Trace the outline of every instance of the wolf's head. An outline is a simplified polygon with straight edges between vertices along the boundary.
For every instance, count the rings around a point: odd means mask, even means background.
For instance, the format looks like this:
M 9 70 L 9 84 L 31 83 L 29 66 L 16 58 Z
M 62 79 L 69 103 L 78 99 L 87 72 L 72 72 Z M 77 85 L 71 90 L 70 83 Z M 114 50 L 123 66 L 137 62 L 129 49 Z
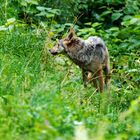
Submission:
M 68 47 L 74 38 L 75 37 L 75 33 L 73 28 L 71 28 L 69 32 L 67 37 L 58 41 L 56 44 L 57 45 L 53 45 L 55 46 L 48 51 L 52 52 L 50 53 L 54 55 L 59 54 L 65 53 Z

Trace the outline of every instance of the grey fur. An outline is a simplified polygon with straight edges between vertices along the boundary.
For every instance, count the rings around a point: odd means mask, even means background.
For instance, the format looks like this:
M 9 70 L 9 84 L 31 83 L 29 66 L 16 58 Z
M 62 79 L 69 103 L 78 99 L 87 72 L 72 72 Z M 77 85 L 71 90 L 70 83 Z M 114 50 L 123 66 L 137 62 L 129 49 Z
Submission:
M 98 89 L 98 86 L 97 81 L 99 81 L 99 85 L 101 93 L 103 91 L 103 87 L 104 83 L 103 79 L 102 70 L 104 70 L 105 74 L 105 83 L 107 86 L 108 81 L 110 78 L 110 66 L 109 55 L 108 50 L 103 40 L 99 37 L 95 36 L 91 36 L 86 40 L 84 40 L 75 36 L 73 32 L 70 32 L 69 36 L 67 38 L 63 39 L 60 40 L 58 44 L 51 49 L 51 53 L 54 54 L 57 52 L 58 53 L 63 53 L 67 56 L 76 64 L 81 68 L 83 73 L 83 78 L 84 84 L 86 87 L 87 79 L 87 72 L 91 72 L 93 75 L 93 82 L 96 88 Z
M 88 65 L 94 65 L 94 63 L 102 64 L 107 60 L 105 59 L 109 59 L 108 52 L 108 51 L 103 40 L 99 37 L 95 36 L 91 36 L 93 37 L 89 37 L 87 40 L 83 40 L 80 38 L 76 38 L 77 42 L 78 42 L 77 45 L 78 47 L 75 46 L 76 50 L 75 52 L 71 52 L 71 50 L 69 48 L 65 47 L 66 54 L 65 52 L 65 54 L 69 56 L 70 59 L 74 60 L 75 63 L 80 66 L 80 67 L 84 65 L 84 69 L 86 69 L 90 71 L 91 71 L 95 68 L 91 69 L 87 68 L 90 66 Z M 93 67 L 95 66 L 91 66 Z

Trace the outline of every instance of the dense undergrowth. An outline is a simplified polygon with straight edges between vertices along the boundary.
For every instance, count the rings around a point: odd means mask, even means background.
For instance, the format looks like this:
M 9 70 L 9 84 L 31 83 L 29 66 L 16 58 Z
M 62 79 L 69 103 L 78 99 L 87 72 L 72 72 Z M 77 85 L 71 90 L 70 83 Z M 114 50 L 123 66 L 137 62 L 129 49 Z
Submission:
M 124 2 L 118 0 L 119 5 L 122 4 L 126 9 L 118 14 L 115 10 L 116 6 L 110 5 L 115 9 L 109 9 L 108 6 L 105 14 L 105 8 L 101 17 L 107 18 L 114 10 L 113 20 L 117 21 L 117 23 L 112 22 L 109 26 L 105 19 L 99 20 L 96 16 L 96 20 L 93 23 L 91 20 L 85 19 L 85 23 L 76 23 L 74 27 L 78 36 L 86 39 L 89 35 L 97 35 L 102 37 L 105 41 L 108 47 L 110 55 L 112 76 L 109 89 L 103 94 L 97 93 L 90 83 L 86 89 L 82 83 L 81 72 L 78 67 L 62 55 L 52 57 L 47 50 L 52 47 L 57 38 L 60 38 L 66 34 L 68 28 L 74 24 L 71 23 L 64 23 L 60 20 L 53 19 L 57 9 L 45 9 L 44 14 L 48 14 L 48 21 L 44 22 L 41 15 L 38 15 L 37 22 L 32 15 L 36 14 L 40 14 L 36 11 L 32 12 L 29 8 L 34 8 L 39 5 L 36 0 L 26 1 L 21 3 L 17 0 L 13 2 L 19 3 L 18 7 L 23 7 L 16 11 L 17 17 L 6 20 L 6 16 L 1 22 L 0 31 L 0 127 L 0 139 L 9 140 L 17 139 L 38 140 L 94 140 L 107 140 L 111 139 L 120 140 L 140 140 L 140 134 L 140 77 L 140 15 L 134 10 L 137 10 L 139 3 L 135 3 L 136 7 L 132 9 L 128 7 L 131 5 L 131 1 L 128 0 L 127 7 Z M 28 20 L 34 22 L 26 24 L 18 16 L 23 14 L 25 12 L 29 16 Z M 13 8 L 12 6 L 6 9 L 8 12 L 7 16 L 11 17 Z M 89 9 L 92 5 L 83 2 L 80 10 L 87 5 Z M 104 4 L 100 0 L 96 6 L 103 6 Z M 91 18 L 100 13 L 95 7 L 96 14 L 94 14 Z M 66 16 L 64 12 L 60 13 L 64 15 L 63 20 L 65 21 Z M 80 0 L 72 3 L 80 4 Z M 36 10 L 40 10 L 44 10 L 42 6 Z M 130 14 L 128 9 L 130 9 L 134 12 Z M 56 18 L 60 18 L 58 13 Z M 1 7 L 4 8 L 4 2 Z M 58 25 L 57 20 L 61 22 Z M 30 5 L 26 4 L 30 1 Z M 41 25 L 37 25 L 39 21 Z

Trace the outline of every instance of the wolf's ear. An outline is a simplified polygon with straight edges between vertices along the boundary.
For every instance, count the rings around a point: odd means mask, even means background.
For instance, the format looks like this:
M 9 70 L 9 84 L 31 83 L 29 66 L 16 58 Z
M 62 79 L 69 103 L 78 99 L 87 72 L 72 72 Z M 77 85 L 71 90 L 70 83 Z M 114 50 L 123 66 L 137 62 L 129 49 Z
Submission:
M 75 35 L 75 32 L 73 28 L 70 28 L 69 33 L 67 38 L 69 39 L 67 40 L 72 40 Z

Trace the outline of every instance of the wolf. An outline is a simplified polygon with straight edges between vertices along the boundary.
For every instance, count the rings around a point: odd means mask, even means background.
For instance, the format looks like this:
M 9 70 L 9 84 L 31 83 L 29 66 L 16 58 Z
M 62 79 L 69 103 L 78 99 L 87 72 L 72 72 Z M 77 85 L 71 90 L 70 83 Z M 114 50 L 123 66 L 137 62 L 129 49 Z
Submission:
M 66 38 L 61 39 L 49 50 L 52 55 L 60 54 L 60 53 L 65 55 L 69 57 L 72 61 L 82 69 L 82 75 L 84 86 L 86 87 L 89 80 L 94 83 L 93 84 L 97 91 L 102 92 L 104 91 L 106 85 L 107 88 L 110 77 L 110 64 L 109 53 L 107 48 L 104 42 L 100 37 L 96 36 L 91 36 L 87 39 L 85 40 L 77 36 L 73 28 L 71 28 Z M 104 70 L 104 74 L 103 76 L 103 72 Z M 104 77 L 105 74 L 105 79 Z

